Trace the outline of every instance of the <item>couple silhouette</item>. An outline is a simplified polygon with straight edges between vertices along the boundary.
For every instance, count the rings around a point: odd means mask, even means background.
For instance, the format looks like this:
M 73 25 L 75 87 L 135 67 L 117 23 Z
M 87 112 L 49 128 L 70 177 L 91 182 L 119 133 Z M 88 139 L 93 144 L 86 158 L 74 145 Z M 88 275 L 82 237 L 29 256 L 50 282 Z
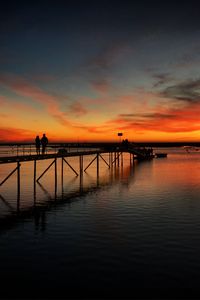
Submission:
M 40 155 L 40 147 L 42 144 L 42 154 L 45 154 L 46 147 L 48 143 L 48 137 L 47 139 L 45 132 L 40 140 L 40 137 L 37 135 L 35 139 L 36 151 L 37 155 Z

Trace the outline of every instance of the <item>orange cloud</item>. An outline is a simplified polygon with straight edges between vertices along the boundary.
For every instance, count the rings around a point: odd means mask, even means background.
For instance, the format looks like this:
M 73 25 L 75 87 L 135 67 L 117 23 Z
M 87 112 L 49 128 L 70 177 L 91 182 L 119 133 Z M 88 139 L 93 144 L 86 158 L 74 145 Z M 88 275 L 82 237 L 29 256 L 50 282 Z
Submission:
M 20 77 L 14 76 L 0 76 L 0 83 L 2 83 L 6 86 L 8 87 L 14 92 L 19 95 L 31 98 L 34 101 L 44 105 L 46 108 L 48 113 L 63 125 L 71 126 L 71 124 L 66 118 L 65 114 L 61 111 L 60 110 L 57 102 L 59 102 L 57 98 L 45 92 L 36 86 L 33 85 L 28 82 L 22 78 Z
M 31 130 L 27 130 L 19 128 L 5 127 L 1 127 L 0 130 L 0 142 L 18 142 L 16 141 L 25 142 L 30 142 L 31 140 L 30 136 L 31 137 L 34 137 L 36 134 L 37 133 Z
M 190 132 L 200 130 L 200 117 L 197 113 L 197 111 L 200 111 L 200 104 L 188 106 L 181 109 L 167 109 L 159 111 L 154 111 L 153 113 L 125 114 L 118 115 L 116 119 L 111 120 L 106 123 L 111 124 L 121 130 L 133 130 L 138 132 L 141 131 L 153 131 L 173 133 L 186 132 Z
M 58 97 L 51 95 L 40 88 L 19 77 L 1 76 L 0 83 L 6 86 L 18 95 L 26 97 L 34 101 L 29 103 L 15 103 L 13 104 L 17 111 L 27 112 L 26 118 L 24 118 L 24 123 L 15 123 L 22 127 L 28 119 L 28 112 L 35 116 L 38 109 L 31 104 L 39 103 L 46 109 L 47 113 L 44 117 L 43 123 L 49 127 L 49 133 L 51 141 L 60 140 L 72 140 L 80 136 L 86 140 L 112 140 L 119 131 L 126 132 L 126 135 L 137 137 L 149 138 L 150 136 L 159 140 L 167 136 L 167 138 L 176 136 L 181 135 L 187 132 L 190 133 L 200 130 L 200 118 L 198 113 L 200 110 L 200 105 L 195 97 L 195 101 L 188 101 L 183 103 L 179 100 L 162 98 L 161 94 L 157 93 L 149 93 L 139 90 L 134 93 L 127 94 L 117 91 L 112 94 L 96 98 L 84 97 L 78 97 L 76 102 L 68 106 L 68 112 L 61 111 Z M 1 130 L 1 140 L 22 140 L 32 140 L 36 133 L 34 130 L 16 129 L 9 127 L 10 123 L 7 121 Z M 6 102 L 6 97 L 0 96 L 0 102 L 4 107 Z M 6 110 L 1 112 L 0 116 L 3 120 L 7 114 Z M 80 121 L 76 122 L 74 117 L 83 117 Z M 177 88 L 169 91 L 171 94 L 177 92 Z M 56 122 L 52 123 L 52 119 L 48 119 L 49 114 Z M 88 114 L 87 118 L 83 121 L 85 114 Z M 65 127 L 59 127 L 60 124 Z

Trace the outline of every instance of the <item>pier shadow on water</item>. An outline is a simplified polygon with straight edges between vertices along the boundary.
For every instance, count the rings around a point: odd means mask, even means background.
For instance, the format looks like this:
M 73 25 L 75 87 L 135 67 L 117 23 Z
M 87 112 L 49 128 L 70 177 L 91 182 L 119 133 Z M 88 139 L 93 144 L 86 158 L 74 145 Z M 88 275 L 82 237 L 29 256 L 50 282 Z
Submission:
M 128 188 L 131 183 L 133 183 L 136 169 L 141 164 L 135 161 L 133 164 L 117 167 L 116 165 L 101 174 L 98 173 L 94 174 L 86 171 L 80 176 L 75 176 L 71 175 L 67 183 L 66 182 L 65 178 L 61 178 L 60 184 L 56 181 L 49 191 L 48 186 L 39 182 L 35 182 L 33 191 L 33 195 L 28 194 L 27 198 L 33 197 L 33 201 L 30 202 L 30 198 L 26 204 L 26 199 L 22 198 L 21 190 L 17 190 L 15 196 L 15 205 L 6 197 L 5 193 L 0 194 L 0 201 L 6 209 L 6 213 L 0 211 L 0 233 L 12 227 L 25 220 L 34 218 L 37 230 L 41 222 L 43 230 L 45 229 L 45 218 L 46 212 L 57 210 L 64 205 L 69 205 L 75 201 L 83 201 L 84 197 L 88 195 L 104 188 L 110 188 L 116 184 L 120 184 L 122 188 Z M 20 205 L 22 201 L 24 205 Z M 37 196 L 38 192 L 41 195 Z M 59 187 L 59 193 L 58 190 L 58 185 Z

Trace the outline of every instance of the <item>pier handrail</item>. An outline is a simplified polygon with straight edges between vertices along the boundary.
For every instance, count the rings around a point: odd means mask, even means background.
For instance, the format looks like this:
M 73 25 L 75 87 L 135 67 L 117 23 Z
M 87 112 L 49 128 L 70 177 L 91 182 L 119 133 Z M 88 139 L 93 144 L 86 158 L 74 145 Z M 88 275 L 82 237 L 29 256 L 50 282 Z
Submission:
M 141 147 L 137 144 L 133 143 L 130 143 L 126 146 L 121 143 L 48 143 L 46 150 L 46 154 L 62 154 L 62 150 L 64 152 L 71 153 L 88 152 L 92 150 L 95 151 L 104 151 L 111 152 L 109 151 L 118 152 L 122 151 L 131 153 L 135 155 L 139 158 L 147 158 L 153 155 L 152 148 L 147 148 Z M 26 155 L 32 156 L 36 155 L 36 148 L 34 143 L 25 144 L 19 143 L 17 144 L 0 144 L 0 157 L 11 156 L 9 157 L 24 156 L 28 156 Z
M 12 144 L 0 144 L 0 157 L 5 156 L 12 156 L 31 155 L 35 155 L 36 153 L 36 148 L 34 143 L 28 143 L 30 144 L 24 143 L 14 143 Z M 82 151 L 87 151 L 92 148 L 93 149 L 100 149 L 97 144 L 95 144 L 89 143 L 91 144 L 83 143 L 49 143 L 46 148 L 46 153 L 49 153 L 54 154 L 58 153 L 59 149 L 64 149 L 68 151 L 69 152 L 79 152 L 81 147 Z

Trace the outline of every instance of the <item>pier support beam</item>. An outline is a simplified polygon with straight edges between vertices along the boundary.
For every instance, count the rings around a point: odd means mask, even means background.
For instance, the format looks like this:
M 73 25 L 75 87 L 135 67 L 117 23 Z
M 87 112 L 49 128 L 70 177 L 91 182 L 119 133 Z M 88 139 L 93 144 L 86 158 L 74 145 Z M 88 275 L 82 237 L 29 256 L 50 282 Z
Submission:
M 17 162 L 17 212 L 19 212 L 20 208 L 20 164 L 21 163 Z
M 113 153 L 111 151 L 110 156 L 110 164 L 112 170 L 113 168 Z
M 38 178 L 37 181 L 38 182 L 41 178 L 50 168 L 54 163 L 55 165 L 56 160 L 56 158 L 45 170 Z
M 17 182 L 18 194 L 20 191 L 20 164 L 21 163 L 17 162 Z
M 20 168 L 20 164 L 21 163 L 17 162 L 17 167 L 3 180 L 0 184 L 0 186 L 4 184 L 2 183 L 5 183 L 12 175 L 12 174 Z M 18 176 L 17 177 L 18 179 Z
M 34 160 L 34 180 L 33 184 L 34 192 L 34 205 L 36 201 L 36 160 Z
M 116 162 L 118 162 L 118 168 L 119 166 L 119 158 L 121 154 L 122 156 L 122 151 L 121 153 L 117 152 L 117 154 L 115 151 L 114 160 L 112 162 L 113 165 L 115 162 L 115 168 L 116 166 Z
M 79 158 L 80 166 L 80 177 L 83 173 L 83 157 L 81 154 Z
M 99 155 L 98 153 L 96 157 L 97 161 L 97 174 L 99 174 Z
M 79 158 L 80 168 L 80 192 L 82 192 L 83 188 L 83 157 L 81 154 Z
M 109 164 L 107 162 L 101 155 L 100 153 L 99 156 L 105 163 L 108 167 L 109 169 L 110 167 L 110 161 Z
M 97 154 L 94 158 L 88 165 L 84 170 L 85 172 L 93 162 L 97 159 L 97 168 L 99 168 L 99 157 L 103 160 L 108 167 L 109 169 L 110 167 L 110 155 L 109 158 L 109 165 L 107 162 L 101 155 L 102 154 L 98 153 Z
M 123 152 L 121 152 L 121 166 L 123 169 Z
M 62 156 L 61 161 L 61 178 L 62 190 L 63 188 L 63 172 L 64 166 L 63 161 L 64 161 Z
M 57 197 L 57 158 L 55 158 L 55 200 Z
M 95 157 L 84 170 L 84 172 L 88 169 L 91 164 L 96 160 L 97 156 L 95 156 Z
M 5 198 L 1 195 L 0 194 L 0 199 L 7 207 L 10 211 L 10 212 L 14 212 L 14 209 L 13 208 Z
M 63 160 L 70 168 L 76 175 L 76 176 L 80 176 L 79 175 L 75 170 L 67 161 L 67 159 L 66 161 L 64 157 Z
M 0 186 L 4 184 L 12 175 L 13 174 L 17 171 L 17 212 L 19 212 L 20 202 L 20 165 L 21 167 L 19 160 L 17 163 L 17 167 L 3 180 L 0 184 Z
M 117 154 L 117 165 L 119 169 L 119 159 L 120 155 L 118 151 Z

